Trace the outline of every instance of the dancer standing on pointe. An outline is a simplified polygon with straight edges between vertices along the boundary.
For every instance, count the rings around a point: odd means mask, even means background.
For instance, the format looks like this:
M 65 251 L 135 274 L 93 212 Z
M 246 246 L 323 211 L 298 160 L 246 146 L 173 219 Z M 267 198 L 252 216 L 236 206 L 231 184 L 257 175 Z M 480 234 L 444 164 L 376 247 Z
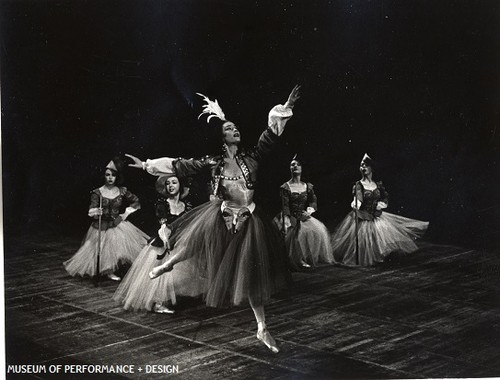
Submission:
M 415 252 L 418 248 L 414 241 L 425 233 L 429 223 L 408 218 L 382 211 L 388 207 L 388 194 L 381 181 L 377 182 L 373 181 L 373 161 L 366 153 L 360 164 L 361 180 L 356 182 L 353 188 L 354 199 L 351 205 L 353 210 L 339 225 L 333 235 L 332 240 L 335 261 L 351 266 L 370 266 L 378 262 L 382 262 L 391 252 L 401 251 L 406 253 Z
M 317 200 L 312 184 L 308 182 L 306 183 L 301 181 L 302 173 L 302 163 L 295 155 L 290 164 L 291 179 L 283 184 L 280 188 L 282 207 L 282 212 L 276 216 L 274 220 L 276 224 L 282 231 L 285 235 L 286 247 L 290 263 L 294 268 L 315 266 L 319 263 L 332 263 L 334 262 L 329 232 L 324 224 L 311 215 L 317 210 Z
M 193 286 L 195 273 L 177 266 L 175 270 L 153 280 L 150 279 L 149 274 L 154 267 L 162 264 L 168 259 L 169 247 L 168 237 L 171 231 L 171 224 L 180 216 L 192 209 L 191 204 L 182 200 L 188 195 L 189 189 L 174 175 L 160 176 L 156 182 L 156 189 L 159 194 L 155 206 L 156 215 L 160 224 L 158 235 L 143 249 L 129 270 L 113 296 L 114 300 L 123 304 L 125 310 L 147 310 L 162 314 L 173 314 L 174 310 L 167 306 L 171 304 L 176 305 L 176 295 L 198 296 L 203 291 L 196 291 Z
M 195 174 L 205 168 L 211 170 L 214 199 L 197 207 L 174 222 L 172 226 L 171 244 L 173 248 L 169 259 L 151 272 L 152 279 L 175 269 L 175 265 L 192 257 L 204 271 L 207 283 L 207 289 L 204 294 L 207 306 L 217 307 L 240 304 L 248 300 L 257 320 L 258 327 L 257 338 L 276 354 L 280 350 L 266 327 L 264 304 L 269 301 L 273 292 L 286 285 L 289 276 L 280 232 L 253 201 L 254 189 L 256 184 L 258 168 L 263 159 L 276 143 L 292 113 L 292 109 L 299 96 L 299 87 L 295 86 L 285 105 L 277 105 L 270 111 L 268 121 L 269 128 L 263 132 L 255 148 L 247 152 L 239 152 L 240 132 L 234 123 L 226 119 L 217 101 L 212 101 L 202 95 L 206 103 L 202 114 L 209 114 L 208 119 L 217 118 L 222 122 L 223 155 L 207 156 L 200 160 L 164 158 L 143 162 L 136 157 L 128 155 L 135 163 L 130 166 L 144 169 L 154 175 L 173 173 L 183 176 Z
M 148 236 L 125 219 L 132 213 L 140 209 L 139 199 L 125 187 L 119 186 L 123 181 L 122 169 L 123 165 L 120 159 L 114 158 L 105 168 L 105 182 L 103 186 L 91 192 L 91 200 L 88 215 L 94 219 L 79 250 L 70 259 L 63 263 L 67 272 L 72 276 L 87 276 L 105 275 L 112 280 L 119 281 L 120 277 L 114 274 L 120 264 L 131 263 L 135 260 L 140 251 L 147 243 Z M 99 270 L 97 274 L 97 256 L 96 252 L 98 244 L 101 248 Z M 120 210 L 123 203 L 130 204 L 121 215 Z M 99 217 L 101 217 L 101 230 L 99 234 Z

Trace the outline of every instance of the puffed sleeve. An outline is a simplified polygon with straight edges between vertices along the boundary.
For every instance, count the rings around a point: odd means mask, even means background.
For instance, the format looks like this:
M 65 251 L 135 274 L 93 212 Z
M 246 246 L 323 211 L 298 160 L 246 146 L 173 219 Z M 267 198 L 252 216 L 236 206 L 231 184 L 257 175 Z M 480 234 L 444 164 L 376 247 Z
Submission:
M 164 157 L 162 158 L 152 159 L 148 159 L 143 163 L 143 169 L 147 171 L 150 175 L 160 176 L 164 175 L 175 174 L 175 170 L 173 166 L 173 162 L 177 159 L 174 158 Z
M 311 183 L 307 183 L 307 195 L 308 199 L 307 200 L 308 204 L 307 207 L 311 207 L 315 209 L 313 210 L 317 210 L 317 198 L 314 191 L 313 186 Z
M 279 136 L 283 133 L 285 126 L 288 120 L 293 116 L 293 112 L 291 108 L 285 106 L 280 104 L 272 108 L 268 115 L 268 126 L 272 131 L 275 135 Z

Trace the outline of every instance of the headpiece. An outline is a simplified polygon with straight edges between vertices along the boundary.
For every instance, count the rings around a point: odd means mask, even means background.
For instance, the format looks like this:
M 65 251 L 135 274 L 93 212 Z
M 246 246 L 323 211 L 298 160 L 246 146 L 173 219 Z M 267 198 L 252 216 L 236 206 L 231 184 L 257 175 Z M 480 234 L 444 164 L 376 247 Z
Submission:
M 364 161 L 365 165 L 367 165 L 371 167 L 373 164 L 373 159 L 366 153 L 365 153 L 361 161 L 363 163 Z
M 118 170 L 116 166 L 114 161 L 112 160 L 107 164 L 106 169 L 110 169 L 115 171 L 119 171 Z
M 227 121 L 225 117 L 225 115 L 220 106 L 217 100 L 213 101 L 211 100 L 206 96 L 200 93 L 195 93 L 200 96 L 201 96 L 206 103 L 207 104 L 203 105 L 203 109 L 202 113 L 198 116 L 198 120 L 203 114 L 208 114 L 207 123 L 214 117 L 219 119 L 224 122 Z

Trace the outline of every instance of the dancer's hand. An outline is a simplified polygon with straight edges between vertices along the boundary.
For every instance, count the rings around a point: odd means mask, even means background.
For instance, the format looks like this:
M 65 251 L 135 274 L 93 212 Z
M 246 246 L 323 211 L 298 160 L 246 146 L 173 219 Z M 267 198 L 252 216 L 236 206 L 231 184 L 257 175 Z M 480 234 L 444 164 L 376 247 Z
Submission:
M 289 96 L 287 101 L 285 105 L 285 107 L 289 108 L 293 108 L 295 103 L 300 97 L 300 85 L 296 85 L 293 89 Z
M 129 154 L 125 154 L 125 156 L 133 160 L 134 163 L 127 166 L 140 169 L 143 169 L 143 161 L 139 159 L 139 158 Z

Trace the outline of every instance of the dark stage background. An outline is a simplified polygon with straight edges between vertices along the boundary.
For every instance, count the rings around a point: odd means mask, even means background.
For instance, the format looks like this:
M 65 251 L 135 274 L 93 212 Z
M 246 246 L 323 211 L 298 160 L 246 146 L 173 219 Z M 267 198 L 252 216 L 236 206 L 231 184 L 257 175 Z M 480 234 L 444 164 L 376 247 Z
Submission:
M 240 125 L 244 142 L 252 146 L 267 123 L 267 113 L 274 104 L 283 103 L 296 82 L 302 85 L 302 96 L 288 125 L 282 143 L 262 173 L 258 198 L 271 216 L 279 210 L 278 186 L 289 178 L 288 163 L 296 151 L 303 158 L 308 179 L 314 183 L 319 199 L 319 216 L 331 229 L 348 213 L 352 183 L 359 178 L 358 163 L 366 151 L 379 162 L 375 177 L 383 180 L 391 195 L 389 211 L 431 222 L 427 238 L 432 241 L 475 246 L 481 245 L 498 246 L 498 150 L 500 38 L 500 3 L 496 1 L 193 1 L 80 1 L 1 1 L 2 154 L 5 238 L 41 232 L 82 237 L 89 226 L 87 211 L 90 190 L 101 185 L 103 168 L 115 154 L 130 153 L 145 159 L 167 155 L 189 157 L 220 152 L 219 131 L 196 119 L 203 106 L 195 91 L 219 100 L 228 118 Z M 131 168 L 126 174 L 128 187 L 142 198 L 143 208 L 130 219 L 150 234 L 156 227 L 152 211 L 154 178 Z M 204 199 L 201 183 L 195 200 Z

